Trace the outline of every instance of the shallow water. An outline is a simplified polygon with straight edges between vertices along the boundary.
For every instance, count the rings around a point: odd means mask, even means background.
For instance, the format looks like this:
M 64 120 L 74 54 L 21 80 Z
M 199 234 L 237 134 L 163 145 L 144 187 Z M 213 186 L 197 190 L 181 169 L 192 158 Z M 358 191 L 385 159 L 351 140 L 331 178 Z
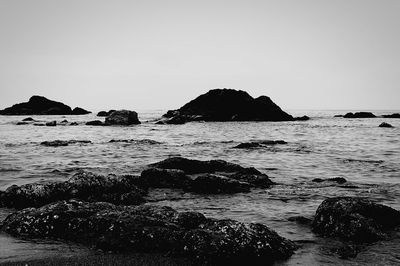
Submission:
M 129 127 L 101 127 L 80 125 L 75 126 L 42 127 L 30 125 L 17 125 L 25 116 L 0 116 L 0 190 L 14 184 L 21 184 L 45 180 L 64 180 L 81 169 L 100 173 L 137 174 L 148 164 L 176 155 L 194 159 L 221 159 L 247 166 L 252 166 L 269 175 L 278 185 L 266 190 L 255 190 L 247 194 L 208 196 L 201 197 L 173 190 L 154 190 L 149 198 L 158 200 L 155 204 L 168 205 L 180 210 L 197 210 L 210 217 L 234 219 L 247 222 L 258 222 L 266 224 L 283 236 L 304 243 L 292 258 L 279 265 L 343 264 L 354 265 L 375 264 L 381 265 L 400 264 L 400 244 L 398 240 L 384 241 L 367 247 L 354 259 L 342 260 L 326 250 L 336 245 L 335 241 L 317 238 L 307 227 L 286 220 L 293 216 L 312 217 L 321 201 L 328 197 L 348 195 L 366 197 L 400 210 L 400 119 L 355 119 L 333 118 L 334 114 L 343 114 L 348 111 L 290 111 L 292 115 L 309 115 L 312 120 L 297 122 L 260 122 L 190 123 L 182 125 L 158 125 L 148 122 Z M 39 257 L 49 253 L 67 249 L 69 253 L 90 252 L 86 248 L 55 242 L 39 242 L 23 241 L 0 234 L 0 262 L 34 255 Z M 231 148 L 242 142 L 284 139 L 288 144 L 247 150 Z M 94 114 L 82 116 L 31 116 L 36 120 L 82 122 L 98 119 Z M 74 144 L 63 147 L 47 147 L 39 144 L 44 140 L 90 140 L 93 144 Z M 345 177 L 351 186 L 310 182 L 315 178 L 326 178 Z M 164 111 L 139 112 L 140 121 L 146 121 L 159 117 Z M 384 121 L 389 122 L 395 128 L 378 128 L 379 124 Z M 132 139 L 136 141 L 110 143 L 110 139 Z M 0 209 L 0 219 L 4 218 L 11 210 Z M 374 114 L 390 114 L 397 111 L 381 111 Z M 162 200 L 172 197 L 176 200 Z

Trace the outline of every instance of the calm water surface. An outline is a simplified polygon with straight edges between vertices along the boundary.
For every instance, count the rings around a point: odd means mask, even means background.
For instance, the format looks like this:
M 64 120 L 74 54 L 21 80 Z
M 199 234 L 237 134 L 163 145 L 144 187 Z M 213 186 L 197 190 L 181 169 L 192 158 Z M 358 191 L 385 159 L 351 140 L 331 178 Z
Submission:
M 201 196 L 170 190 L 156 190 L 151 193 L 151 200 L 157 199 L 156 204 L 172 206 L 178 210 L 197 210 L 210 217 L 235 219 L 239 221 L 264 223 L 285 237 L 304 243 L 294 256 L 279 265 L 311 265 L 316 264 L 341 265 L 389 265 L 400 264 L 400 240 L 383 241 L 365 248 L 355 259 L 341 260 L 329 252 L 329 248 L 336 245 L 335 241 L 318 238 L 306 227 L 286 220 L 293 216 L 312 217 L 319 204 L 327 197 L 348 195 L 366 197 L 400 210 L 400 119 L 354 119 L 332 118 L 336 114 L 343 114 L 348 111 L 289 111 L 294 116 L 307 114 L 313 119 L 303 122 L 260 122 L 190 123 L 182 125 L 156 125 L 148 121 L 160 116 L 164 111 L 138 112 L 142 124 L 129 127 L 101 127 L 80 125 L 74 126 L 41 127 L 30 125 L 14 125 L 25 116 L 0 116 L 0 189 L 4 189 L 11 185 L 50 180 L 65 180 L 81 169 L 99 173 L 138 174 L 147 164 L 162 160 L 170 156 L 181 156 L 194 159 L 221 159 L 247 166 L 252 166 L 269 175 L 278 185 L 266 190 L 255 190 L 250 193 L 233 195 Z M 51 241 L 22 241 L 0 233 L 0 262 L 11 260 L 48 256 L 61 253 L 65 256 L 93 252 L 81 246 Z M 287 141 L 288 145 L 278 145 L 265 148 L 245 150 L 231 148 L 242 142 L 279 139 Z M 94 114 L 82 116 L 32 116 L 35 120 L 81 122 L 98 119 Z M 44 147 L 39 142 L 56 139 L 65 140 L 90 140 L 93 144 L 76 144 L 63 147 Z M 315 178 L 326 178 L 345 177 L 353 188 L 331 184 L 310 182 Z M 129 143 L 110 143 L 110 139 L 134 139 Z M 379 124 L 384 121 L 389 122 L 395 128 L 378 128 Z M 12 210 L 0 209 L 0 221 Z M 377 115 L 397 112 L 393 111 L 374 111 Z M 164 200 L 171 197 L 180 198 L 175 200 Z

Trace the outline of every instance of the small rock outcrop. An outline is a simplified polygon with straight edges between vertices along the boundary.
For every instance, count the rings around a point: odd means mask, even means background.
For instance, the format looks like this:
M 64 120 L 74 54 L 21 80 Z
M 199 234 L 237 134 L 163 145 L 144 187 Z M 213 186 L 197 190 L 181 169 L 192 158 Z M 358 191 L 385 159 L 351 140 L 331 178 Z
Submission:
M 117 111 L 115 110 L 109 110 L 108 112 L 106 111 L 101 111 L 97 113 L 97 116 L 101 117 L 105 117 L 110 115 L 112 112 Z
M 373 242 L 385 238 L 385 231 L 400 225 L 400 212 L 387 206 L 374 203 L 371 201 L 363 198 L 345 197 L 336 197 L 324 200 L 318 208 L 315 215 L 312 226 L 314 232 L 326 237 L 337 237 L 344 240 L 348 240 L 361 243 L 366 242 Z
M 288 143 L 282 140 L 264 140 L 266 141 L 248 142 L 241 143 L 234 147 L 232 148 L 245 149 L 258 148 L 267 146 L 276 145 L 281 144 L 279 145 L 286 144 Z
M 343 117 L 344 118 L 374 118 L 376 117 L 373 113 L 369 112 L 358 112 L 354 113 L 348 112 L 350 113 L 346 113 Z
M 388 128 L 392 128 L 394 127 L 390 124 L 385 122 L 382 122 L 379 126 L 379 127 Z
M 93 121 L 89 121 L 85 123 L 85 125 L 96 126 L 101 126 L 105 124 L 101 121 L 99 120 L 95 120 Z
M 72 109 L 67 105 L 63 104 L 63 103 L 50 100 L 42 96 L 32 96 L 28 102 L 20 103 L 4 109 L 0 111 L 0 115 L 70 115 L 74 114 Z M 76 107 L 78 108 L 73 109 L 79 111 L 84 109 Z
M 347 180 L 345 178 L 341 177 L 336 177 L 332 178 L 326 178 L 328 179 L 316 178 L 311 181 L 317 183 L 329 182 L 333 182 L 339 184 L 343 184 L 347 182 Z
M 41 145 L 46 146 L 52 147 L 67 146 L 71 144 L 88 144 L 92 143 L 91 141 L 87 140 L 56 140 L 52 141 L 44 141 L 40 143 Z
M 77 107 L 73 109 L 71 114 L 74 115 L 83 115 L 90 114 L 91 112 L 79 107 Z
M 294 120 L 297 121 L 306 121 L 310 120 L 310 117 L 309 117 L 305 115 L 301 117 L 294 117 Z
M 70 179 L 64 182 L 56 182 L 34 183 L 27 184 L 20 186 L 14 185 L 7 188 L 4 192 L 0 193 L 0 206 L 20 209 L 30 207 L 39 207 L 56 201 L 76 198 L 85 201 L 104 201 L 113 203 L 126 205 L 137 204 L 144 202 L 143 196 L 146 194 L 144 190 L 137 187 L 134 179 L 128 176 L 123 176 L 119 177 L 114 175 L 103 176 L 88 172 L 80 172 L 71 177 Z
M 105 122 L 106 125 L 129 125 L 140 124 L 137 113 L 133 111 L 125 110 L 117 110 L 119 111 L 114 111 L 106 117 Z
M 400 118 L 400 113 L 395 113 L 387 115 L 382 115 L 383 118 Z
M 192 212 L 178 212 L 171 208 L 147 205 L 137 206 L 117 206 L 106 202 L 90 203 L 74 200 L 58 202 L 38 208 L 29 208 L 14 213 L 8 216 L 1 225 L 1 230 L 14 236 L 26 238 L 46 238 L 61 239 L 81 243 L 106 251 L 129 252 L 151 252 L 166 253 L 172 256 L 183 256 L 196 260 L 202 264 L 225 265 L 232 263 L 257 263 L 270 264 L 277 260 L 285 259 L 291 256 L 296 248 L 294 243 L 280 236 L 265 225 L 253 223 L 247 224 L 231 220 L 221 220 L 209 219 L 200 213 Z
M 26 118 L 25 118 L 21 121 L 28 121 L 32 122 L 35 121 L 32 117 L 28 117 Z
M 177 110 L 169 110 L 158 123 L 171 124 L 181 124 L 192 121 L 294 121 L 293 117 L 285 112 L 268 97 L 266 96 L 261 96 L 257 98 L 253 98 L 245 91 L 229 89 L 214 89 L 200 96 L 186 104 Z
M 45 125 L 48 126 L 56 126 L 57 124 L 57 122 L 56 121 L 52 121 L 50 122 L 46 122 Z

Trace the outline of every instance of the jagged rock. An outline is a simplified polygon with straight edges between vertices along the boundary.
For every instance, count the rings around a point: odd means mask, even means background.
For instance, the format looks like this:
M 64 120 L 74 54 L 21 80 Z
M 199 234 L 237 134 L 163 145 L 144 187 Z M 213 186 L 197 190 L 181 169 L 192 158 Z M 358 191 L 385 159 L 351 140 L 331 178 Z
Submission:
M 181 256 L 192 258 L 203 264 L 224 265 L 233 263 L 270 264 L 277 260 L 285 259 L 291 256 L 296 248 L 294 243 L 280 236 L 265 225 L 252 223 L 246 224 L 231 220 L 222 220 L 208 219 L 199 213 L 180 213 L 169 207 L 161 207 L 148 205 L 136 206 L 118 206 L 107 203 L 88 203 L 74 200 L 57 202 L 37 209 L 29 208 L 14 213 L 8 216 L 2 224 L 1 229 L 11 235 L 26 238 L 46 238 L 61 239 L 81 243 L 107 251 L 128 252 L 162 252 L 170 255 Z
M 81 144 L 85 144 L 92 143 L 91 141 L 87 140 L 55 140 L 53 141 L 45 141 L 40 143 L 41 145 L 54 147 L 63 146 L 68 146 L 70 144 L 77 144 L 77 143 Z
M 106 125 L 127 125 L 140 124 L 137 113 L 133 111 L 123 110 L 117 110 L 119 111 L 114 111 L 106 117 L 105 122 Z
M 381 127 L 388 128 L 392 128 L 394 127 L 390 124 L 385 122 L 383 122 L 378 126 Z
M 323 236 L 330 237 L 337 237 L 346 240 L 350 240 L 356 242 L 373 242 L 384 238 L 386 230 L 392 229 L 396 226 L 400 225 L 400 212 L 387 206 L 374 203 L 369 200 L 361 198 L 345 197 L 337 197 L 324 200 L 318 208 L 313 221 L 313 231 Z
M 4 191 L 0 198 L 0 206 L 15 208 L 37 207 L 57 201 L 75 198 L 88 201 L 102 201 L 111 202 L 117 204 L 138 204 L 144 201 L 143 197 L 145 194 L 144 190 L 140 189 L 134 184 L 136 180 L 129 177 L 118 177 L 114 175 L 103 176 L 94 174 L 89 172 L 81 172 L 76 174 L 68 180 L 64 182 L 56 182 L 34 183 L 27 184 L 20 186 L 15 185 L 11 186 Z
M 5 108 L 4 110 L 0 110 L 0 115 L 69 115 L 73 114 L 72 109 L 68 106 L 62 103 L 50 100 L 42 96 L 32 96 L 27 102 L 16 104 L 11 107 Z
M 77 107 L 73 109 L 71 114 L 74 115 L 83 115 L 90 114 L 91 112 L 79 107 Z
M 400 118 L 400 113 L 392 113 L 394 114 L 386 115 L 382 115 L 383 118 Z
M 246 149 L 264 147 L 262 146 L 267 146 L 281 144 L 286 144 L 288 143 L 282 140 L 265 140 L 267 141 L 249 142 L 241 143 L 234 147 L 232 148 Z
M 46 122 L 45 125 L 48 126 L 56 126 L 57 124 L 57 122 L 56 121 L 52 121 L 50 122 Z
M 186 104 L 177 110 L 169 110 L 158 123 L 175 124 L 180 124 L 191 121 L 292 121 L 295 119 L 292 116 L 286 113 L 267 96 L 261 96 L 255 99 L 246 92 L 244 91 L 229 89 L 214 89 L 200 96 Z
M 369 112 L 358 112 L 354 113 L 348 112 L 350 113 L 347 113 L 342 117 L 347 118 L 374 118 L 376 117 L 373 113 Z
M 311 181 L 314 182 L 319 183 L 326 182 L 334 182 L 339 184 L 343 184 L 347 182 L 348 181 L 344 178 L 340 177 L 336 177 L 334 178 L 330 178 L 326 179 L 316 178 Z
M 194 180 L 190 182 L 190 190 L 198 193 L 211 194 L 230 193 L 249 192 L 251 187 L 249 183 L 243 182 L 230 178 L 221 175 L 209 174 L 204 174 L 197 176 Z
M 93 120 L 95 121 L 90 121 L 85 123 L 86 125 L 95 126 L 101 126 L 105 124 L 101 121 L 99 120 Z

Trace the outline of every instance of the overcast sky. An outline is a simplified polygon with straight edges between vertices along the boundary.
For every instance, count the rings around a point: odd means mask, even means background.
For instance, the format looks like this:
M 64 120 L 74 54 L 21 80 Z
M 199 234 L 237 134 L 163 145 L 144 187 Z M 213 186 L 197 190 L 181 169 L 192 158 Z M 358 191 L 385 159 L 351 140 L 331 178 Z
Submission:
M 0 110 L 17 102 L 27 101 L 31 95 L 42 95 L 68 104 L 94 110 L 114 108 L 143 109 L 165 109 L 178 108 L 188 101 L 213 88 L 230 88 L 246 90 L 253 96 L 268 95 L 283 109 L 400 109 L 400 0 L 278 0 L 274 1 L 232 0 L 185 0 L 181 1 L 169 0 L 152 1 L 92 0 L 0 0 Z

